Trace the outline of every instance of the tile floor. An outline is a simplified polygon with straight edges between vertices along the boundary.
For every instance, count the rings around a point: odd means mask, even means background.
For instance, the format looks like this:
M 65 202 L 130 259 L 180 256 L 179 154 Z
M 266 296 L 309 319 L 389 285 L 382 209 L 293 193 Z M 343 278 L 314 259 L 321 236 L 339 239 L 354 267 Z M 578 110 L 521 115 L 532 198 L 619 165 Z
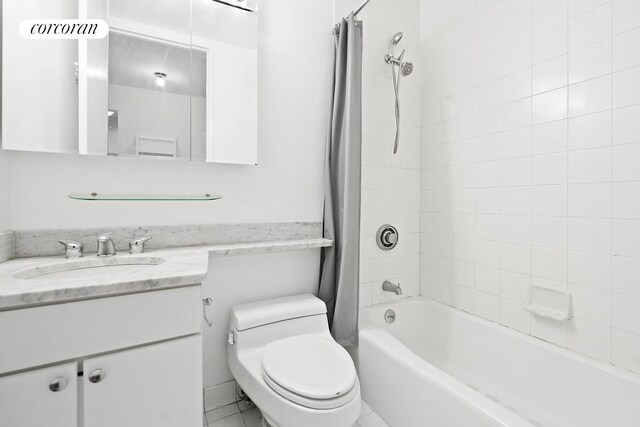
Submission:
M 210 427 L 261 427 L 262 416 L 258 408 L 251 404 L 244 402 L 239 402 L 228 405 L 206 412 L 203 416 L 203 426 Z M 366 402 L 362 401 L 362 407 L 361 414 L 354 427 L 389 427 L 387 423 L 372 410 Z

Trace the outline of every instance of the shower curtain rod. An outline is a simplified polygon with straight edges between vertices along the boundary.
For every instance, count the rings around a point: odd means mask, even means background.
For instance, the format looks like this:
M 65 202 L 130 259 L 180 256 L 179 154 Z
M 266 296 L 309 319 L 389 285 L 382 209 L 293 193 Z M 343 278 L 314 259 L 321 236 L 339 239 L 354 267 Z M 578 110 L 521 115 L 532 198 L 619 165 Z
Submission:
M 357 14 L 372 0 L 366 0 L 356 11 L 355 9 L 354 16 L 355 16 L 359 15 Z

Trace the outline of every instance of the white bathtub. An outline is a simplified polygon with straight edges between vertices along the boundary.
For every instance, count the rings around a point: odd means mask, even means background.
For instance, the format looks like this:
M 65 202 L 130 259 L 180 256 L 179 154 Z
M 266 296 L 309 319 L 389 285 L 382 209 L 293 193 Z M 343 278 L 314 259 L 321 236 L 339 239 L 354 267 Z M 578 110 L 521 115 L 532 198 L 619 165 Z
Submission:
M 362 310 L 360 316 L 360 345 L 352 352 L 357 366 L 364 400 L 393 427 L 492 427 L 497 426 L 592 427 L 640 427 L 640 376 L 601 363 L 422 297 L 413 297 L 395 303 L 383 304 Z M 384 314 L 389 308 L 396 312 L 396 321 L 390 325 L 385 322 Z

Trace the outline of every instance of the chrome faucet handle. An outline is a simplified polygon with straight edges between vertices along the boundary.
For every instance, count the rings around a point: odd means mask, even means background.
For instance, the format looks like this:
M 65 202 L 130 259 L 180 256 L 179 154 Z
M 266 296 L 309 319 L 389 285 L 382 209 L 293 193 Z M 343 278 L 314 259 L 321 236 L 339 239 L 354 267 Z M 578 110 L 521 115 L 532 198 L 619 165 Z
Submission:
M 97 241 L 97 257 L 106 256 L 111 256 L 116 255 L 115 245 L 111 237 L 112 233 L 111 232 L 107 233 L 99 234 Z
M 60 244 L 64 245 L 65 249 L 65 256 L 67 259 L 72 258 L 78 258 L 83 257 L 83 250 L 84 246 L 82 243 L 74 241 L 59 240 Z
M 129 244 L 129 250 L 130 254 L 137 254 L 144 253 L 145 251 L 145 243 L 153 237 L 150 236 L 147 236 L 139 238 L 130 241 Z

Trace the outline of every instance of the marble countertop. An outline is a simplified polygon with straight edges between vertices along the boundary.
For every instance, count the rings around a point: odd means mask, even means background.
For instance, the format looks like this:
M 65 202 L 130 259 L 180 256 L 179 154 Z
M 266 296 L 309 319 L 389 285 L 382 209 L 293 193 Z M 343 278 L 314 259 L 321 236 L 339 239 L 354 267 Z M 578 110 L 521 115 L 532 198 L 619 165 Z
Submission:
M 47 279 L 46 277 L 28 279 L 15 277 L 26 270 L 45 269 L 58 265 L 80 260 L 76 259 L 66 260 L 60 257 L 17 258 L 0 264 L 0 310 L 18 309 L 36 305 L 57 303 L 83 299 L 109 296 L 153 290 L 201 284 L 207 272 L 210 257 L 240 255 L 245 255 L 308 249 L 332 246 L 332 240 L 320 238 L 310 238 L 295 240 L 264 242 L 253 242 L 151 250 L 139 255 L 119 254 L 110 259 L 121 257 L 134 258 L 161 258 L 165 261 L 150 268 L 139 268 L 136 264 L 108 275 L 92 277 L 90 284 L 86 278 Z M 86 254 L 81 260 L 91 259 L 96 254 Z

